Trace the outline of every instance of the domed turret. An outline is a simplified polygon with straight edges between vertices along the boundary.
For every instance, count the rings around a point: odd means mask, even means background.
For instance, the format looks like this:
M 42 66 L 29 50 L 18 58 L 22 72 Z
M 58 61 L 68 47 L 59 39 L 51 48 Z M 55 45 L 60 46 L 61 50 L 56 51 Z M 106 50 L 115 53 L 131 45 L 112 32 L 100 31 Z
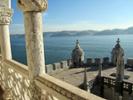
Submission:
M 120 41 L 118 37 L 117 43 L 113 49 L 112 48 L 111 57 L 112 55 L 111 60 L 112 64 L 116 65 L 117 59 L 117 55 L 119 51 L 124 57 L 124 51 L 120 44 Z
M 79 42 L 77 39 L 76 44 L 76 45 L 72 52 L 72 59 L 73 67 L 77 66 L 81 66 L 83 64 L 84 58 L 84 52 L 82 48 L 80 47 Z

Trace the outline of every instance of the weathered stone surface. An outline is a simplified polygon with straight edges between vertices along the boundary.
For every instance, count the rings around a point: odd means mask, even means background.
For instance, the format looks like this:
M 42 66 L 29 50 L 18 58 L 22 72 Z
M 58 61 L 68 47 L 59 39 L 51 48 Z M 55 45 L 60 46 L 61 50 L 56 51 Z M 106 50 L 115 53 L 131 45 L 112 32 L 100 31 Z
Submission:
M 93 59 L 91 58 L 87 58 L 87 65 L 92 65 L 93 63 Z
M 126 65 L 127 63 L 127 66 L 133 66 L 133 58 L 128 58 L 127 61 Z
M 101 59 L 99 58 L 95 58 L 95 60 L 94 64 L 96 65 L 100 65 L 101 63 Z
M 54 66 L 54 70 L 58 70 L 62 68 L 61 67 L 60 63 L 54 63 L 53 66 Z
M 61 68 L 63 69 L 68 68 L 67 61 L 61 61 L 60 65 L 61 63 Z
M 0 7 L 0 24 L 9 24 L 11 21 L 12 14 L 12 10 L 9 8 L 4 8 Z
M 45 11 L 46 10 L 48 5 L 47 4 L 47 0 L 18 0 L 18 5 L 21 10 L 25 12 L 30 11 Z
M 0 3 L 0 7 L 5 7 L 6 8 L 10 7 L 10 0 L 1 0 Z
M 110 62 L 109 61 L 109 57 L 104 57 L 103 60 L 103 64 L 109 64 Z
M 53 66 L 52 64 L 48 64 L 50 65 L 46 65 L 46 73 L 52 73 L 54 71 Z

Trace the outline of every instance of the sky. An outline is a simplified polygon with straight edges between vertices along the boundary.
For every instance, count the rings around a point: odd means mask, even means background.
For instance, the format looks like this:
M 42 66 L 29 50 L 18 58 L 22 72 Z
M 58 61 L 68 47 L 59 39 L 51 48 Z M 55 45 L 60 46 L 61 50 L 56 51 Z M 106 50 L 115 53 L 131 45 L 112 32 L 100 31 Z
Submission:
M 46 12 L 43 12 L 43 31 L 47 32 L 50 31 L 58 31 L 77 30 L 101 30 L 118 28 L 123 29 L 133 26 L 133 0 L 48 0 L 48 8 Z M 22 12 L 17 6 L 17 0 L 12 0 L 12 7 L 14 10 L 14 12 L 12 22 L 10 26 L 10 30 L 12 30 L 12 34 L 20 34 L 24 33 L 23 17 L 23 13 Z

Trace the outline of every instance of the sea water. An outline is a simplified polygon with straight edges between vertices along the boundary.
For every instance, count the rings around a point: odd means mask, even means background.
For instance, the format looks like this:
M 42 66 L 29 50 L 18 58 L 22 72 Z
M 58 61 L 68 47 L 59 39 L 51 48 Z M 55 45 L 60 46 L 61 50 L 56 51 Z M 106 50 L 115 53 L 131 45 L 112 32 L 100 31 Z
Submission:
M 117 39 L 118 38 L 120 38 L 120 43 L 123 48 L 125 52 L 125 59 L 129 58 L 133 58 L 133 35 L 104 35 L 100 36 L 86 36 L 64 37 L 44 37 L 45 51 L 45 56 L 46 64 L 48 64 L 63 61 L 61 60 L 66 60 L 71 58 L 71 53 L 75 46 L 76 40 L 79 40 L 81 48 L 84 50 L 85 54 L 85 58 L 97 58 L 110 57 L 111 55 L 111 51 L 114 46 L 115 46 Z M 24 37 L 15 36 L 11 36 L 11 41 L 12 51 L 13 59 L 25 64 L 26 64 L 26 56 L 25 41 Z

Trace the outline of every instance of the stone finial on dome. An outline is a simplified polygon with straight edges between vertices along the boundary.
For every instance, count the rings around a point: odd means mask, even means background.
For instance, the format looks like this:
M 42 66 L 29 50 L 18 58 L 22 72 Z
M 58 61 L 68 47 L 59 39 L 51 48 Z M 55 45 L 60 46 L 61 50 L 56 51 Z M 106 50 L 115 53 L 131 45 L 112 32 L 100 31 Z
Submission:
M 120 39 L 118 37 L 117 42 L 118 45 L 120 43 Z
M 118 38 L 116 42 L 117 44 L 116 43 L 115 48 L 121 48 L 120 43 L 120 39 Z
M 76 40 L 76 44 L 75 48 L 80 48 L 79 40 Z
M 76 42 L 76 45 L 72 52 L 72 62 L 74 66 L 75 68 L 75 66 L 79 66 L 83 64 L 84 58 L 84 52 L 82 48 L 81 49 L 78 39 Z

